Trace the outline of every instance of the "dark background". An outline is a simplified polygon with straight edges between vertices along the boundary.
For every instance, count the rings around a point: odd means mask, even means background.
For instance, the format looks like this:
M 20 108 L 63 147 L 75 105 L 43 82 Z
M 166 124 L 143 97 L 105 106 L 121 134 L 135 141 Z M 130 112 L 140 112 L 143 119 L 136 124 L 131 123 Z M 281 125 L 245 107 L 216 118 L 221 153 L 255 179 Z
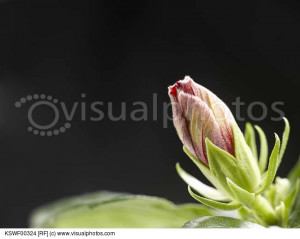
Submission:
M 178 203 L 193 201 L 187 193 L 186 186 L 175 173 L 174 165 L 178 160 L 187 171 L 204 180 L 202 176 L 181 150 L 182 146 L 171 123 L 164 130 L 162 120 L 162 102 L 168 102 L 167 86 L 188 75 L 217 94 L 235 111 L 231 104 L 239 95 L 246 104 L 256 101 L 263 101 L 270 110 L 266 119 L 256 123 L 263 127 L 269 139 L 270 147 L 274 141 L 273 131 L 281 135 L 283 122 L 273 122 L 270 116 L 278 116 L 269 108 L 274 101 L 284 101 L 284 106 L 279 107 L 289 119 L 292 127 L 290 142 L 279 175 L 284 177 L 299 156 L 299 110 L 300 48 L 300 4 L 287 1 L 216 1 L 70 1 L 38 1 L 0 1 L 0 170 L 0 227 L 25 227 L 31 210 L 48 202 L 64 197 L 103 189 L 161 196 Z M 28 132 L 27 107 L 15 108 L 14 102 L 24 96 L 35 93 L 50 94 L 69 105 L 76 101 L 82 101 L 81 93 L 86 93 L 86 104 L 94 101 L 113 102 L 116 116 L 120 112 L 121 102 L 127 102 L 129 115 L 133 101 L 145 101 L 151 110 L 152 94 L 158 93 L 158 120 L 151 120 L 136 122 L 130 120 L 113 122 L 106 118 L 100 122 L 81 121 L 77 111 L 71 129 L 59 136 L 47 137 L 36 136 Z M 48 122 L 50 115 L 43 111 L 38 114 L 41 122 Z M 255 113 L 258 117 L 261 113 L 258 106 Z M 242 114 L 248 120 L 244 106 Z M 243 129 L 245 122 L 238 122 Z

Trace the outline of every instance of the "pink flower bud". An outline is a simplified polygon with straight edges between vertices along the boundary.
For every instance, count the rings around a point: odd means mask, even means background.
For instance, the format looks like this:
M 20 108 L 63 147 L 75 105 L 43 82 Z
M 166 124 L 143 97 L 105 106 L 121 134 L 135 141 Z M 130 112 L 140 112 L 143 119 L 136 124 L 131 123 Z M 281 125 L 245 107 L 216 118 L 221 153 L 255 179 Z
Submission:
M 204 87 L 194 82 L 190 77 L 186 76 L 183 80 L 178 81 L 174 85 L 169 87 L 169 95 L 171 100 L 173 113 L 173 119 L 175 127 L 180 138 L 185 147 L 196 157 L 208 166 L 209 166 L 206 152 L 205 139 L 207 138 L 218 147 L 233 155 L 234 153 L 233 133 L 231 127 L 231 123 L 235 121 L 229 109 L 216 95 Z

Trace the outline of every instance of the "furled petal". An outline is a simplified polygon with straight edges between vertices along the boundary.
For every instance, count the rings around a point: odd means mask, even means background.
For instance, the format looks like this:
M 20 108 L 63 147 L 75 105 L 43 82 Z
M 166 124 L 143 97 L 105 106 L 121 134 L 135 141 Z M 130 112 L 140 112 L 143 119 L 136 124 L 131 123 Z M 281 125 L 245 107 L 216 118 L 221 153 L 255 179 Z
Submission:
M 179 137 L 182 142 L 185 146 L 192 154 L 196 156 L 196 155 L 190 135 L 190 131 L 189 133 L 187 122 L 184 116 L 184 113 L 181 106 L 180 105 L 177 98 L 177 92 L 176 88 L 171 88 L 170 86 L 169 91 L 169 95 L 171 99 L 172 108 L 173 116 L 173 122 L 176 129 Z
M 200 160 L 208 166 L 208 162 L 206 153 L 205 140 L 207 138 L 217 146 L 231 154 L 234 155 L 234 149 L 231 125 L 234 119 L 229 109 L 217 96 L 207 89 L 197 84 L 189 77 L 185 77 L 184 80 L 179 81 L 169 88 L 169 95 L 171 99 L 173 112 L 174 122 L 175 127 L 181 140 L 187 149 Z
M 193 95 L 202 100 L 211 110 L 215 119 L 220 127 L 222 136 L 225 143 L 223 149 L 230 153 L 230 154 L 234 155 L 234 151 L 233 142 L 232 132 L 230 124 L 235 121 L 233 116 L 231 112 L 224 102 L 219 99 L 215 94 L 206 88 L 196 83 L 187 75 L 183 80 L 179 81 L 174 85 L 177 89 L 177 96 L 180 92 L 184 92 L 190 95 Z
M 220 128 L 215 119 L 209 107 L 201 99 L 194 97 L 196 96 L 189 95 L 181 91 L 178 96 L 178 101 L 181 108 L 188 127 L 188 131 L 190 132 L 190 136 L 195 153 L 195 156 L 208 166 L 208 163 L 205 144 L 205 138 L 208 138 L 218 146 L 221 148 L 225 148 L 224 143 Z

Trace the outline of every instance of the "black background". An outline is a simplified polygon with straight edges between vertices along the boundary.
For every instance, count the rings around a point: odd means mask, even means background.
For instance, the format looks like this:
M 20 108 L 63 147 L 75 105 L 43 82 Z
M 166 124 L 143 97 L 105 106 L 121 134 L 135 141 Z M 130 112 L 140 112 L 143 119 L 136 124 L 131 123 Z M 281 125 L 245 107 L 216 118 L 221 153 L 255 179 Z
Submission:
M 205 181 L 197 170 L 181 150 L 182 146 L 171 123 L 164 130 L 162 118 L 162 102 L 168 102 L 167 86 L 188 75 L 217 94 L 236 112 L 231 104 L 239 95 L 246 105 L 254 101 L 263 101 L 270 110 L 266 119 L 256 123 L 263 127 L 269 139 L 270 147 L 274 141 L 273 131 L 281 135 L 284 123 L 271 121 L 271 116 L 278 116 L 269 108 L 274 101 L 284 101 L 284 106 L 279 107 L 289 119 L 292 127 L 290 142 L 279 175 L 284 176 L 296 161 L 299 153 L 299 113 L 300 43 L 300 4 L 287 1 L 177 1 L 0 1 L 0 156 L 1 160 L 0 187 L 0 227 L 25 227 L 31 210 L 38 206 L 63 197 L 102 189 L 160 196 L 165 197 L 177 203 L 193 201 L 188 195 L 185 185 L 176 174 L 174 166 L 177 161 L 188 171 Z M 27 107 L 16 108 L 14 104 L 20 97 L 35 93 L 50 94 L 69 105 L 76 101 L 82 101 L 81 93 L 86 93 L 86 104 L 94 101 L 113 102 L 115 115 L 120 112 L 122 100 L 128 104 L 127 112 L 132 111 L 132 101 L 144 101 L 151 110 L 152 93 L 158 93 L 158 121 L 152 121 L 150 109 L 148 121 L 134 122 L 130 120 L 113 122 L 106 118 L 100 122 L 81 121 L 77 111 L 70 130 L 58 136 L 46 137 L 36 136 L 28 132 Z M 45 122 L 51 116 L 42 110 L 36 117 Z M 254 113 L 259 116 L 261 112 L 259 106 Z M 248 120 L 244 106 L 242 114 Z M 238 122 L 243 129 L 245 122 Z

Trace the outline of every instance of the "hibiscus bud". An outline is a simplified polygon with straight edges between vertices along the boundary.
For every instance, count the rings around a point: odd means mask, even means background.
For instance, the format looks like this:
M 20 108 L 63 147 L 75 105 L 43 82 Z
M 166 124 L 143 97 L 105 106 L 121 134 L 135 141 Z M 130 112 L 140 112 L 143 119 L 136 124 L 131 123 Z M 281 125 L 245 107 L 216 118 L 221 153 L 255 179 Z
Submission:
M 269 188 L 273 181 L 280 163 L 286 146 L 289 133 L 289 122 L 284 118 L 286 125 L 281 148 L 279 137 L 275 133 L 275 144 L 268 161 L 268 153 L 266 137 L 261 129 L 257 126 L 254 128 L 258 131 L 261 143 L 260 148 L 259 162 L 257 155 L 255 133 L 248 124 L 246 132 L 247 142 L 244 136 L 228 108 L 217 96 L 207 89 L 197 84 L 190 77 L 185 77 L 185 79 L 177 82 L 172 86 L 169 87 L 169 95 L 171 99 L 173 112 L 174 124 L 180 138 L 184 145 L 184 151 L 196 165 L 214 187 L 206 185 L 183 170 L 177 162 L 176 169 L 179 175 L 189 186 L 188 190 L 191 196 L 198 201 L 210 207 L 221 210 L 233 210 L 244 207 L 251 210 L 251 218 L 260 218 L 260 222 L 266 225 L 278 224 L 278 215 L 286 215 L 287 210 L 282 202 L 283 199 L 278 199 L 278 206 L 274 209 L 271 203 L 262 194 Z M 278 186 L 280 193 L 289 188 L 282 183 Z M 273 191 L 266 192 L 266 195 L 274 195 Z M 198 196 L 194 191 L 200 194 Z M 286 198 L 285 194 L 282 198 Z
M 234 156 L 233 131 L 232 133 L 231 123 L 235 121 L 228 107 L 213 93 L 204 87 L 194 82 L 190 77 L 186 76 L 183 80 L 178 81 L 174 85 L 169 87 L 169 95 L 171 100 L 173 113 L 173 119 L 175 127 L 180 138 L 185 147 L 198 159 L 208 166 L 209 164 L 207 156 L 205 139 L 208 139 L 215 145 Z

